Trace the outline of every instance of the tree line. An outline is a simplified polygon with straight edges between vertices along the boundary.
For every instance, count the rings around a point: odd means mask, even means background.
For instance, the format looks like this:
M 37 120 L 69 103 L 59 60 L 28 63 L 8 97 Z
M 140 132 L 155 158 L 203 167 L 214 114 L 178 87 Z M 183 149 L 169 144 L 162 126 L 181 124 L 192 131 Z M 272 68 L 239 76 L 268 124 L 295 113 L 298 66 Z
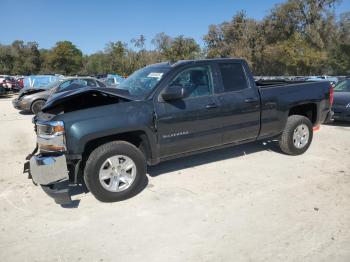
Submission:
M 85 55 L 72 43 L 68 41 L 57 42 L 55 46 L 50 49 L 40 49 L 38 43 L 18 40 L 9 45 L 0 45 L 0 74 L 23 75 L 57 73 L 67 75 L 92 75 L 108 73 L 116 73 L 122 75 L 128 75 L 143 66 L 163 61 L 175 61 L 183 59 L 193 59 L 223 57 L 237 57 L 246 59 L 256 75 L 315 75 L 320 74 L 339 75 L 350 74 L 350 12 L 344 12 L 339 15 L 335 15 L 334 8 L 341 1 L 337 0 L 289 0 L 272 8 L 267 16 L 259 21 L 248 17 L 244 11 L 237 12 L 231 20 L 215 25 L 210 25 L 207 34 L 203 35 L 204 44 L 202 48 L 193 38 L 182 36 L 171 37 L 165 33 L 158 33 L 151 41 L 153 49 L 146 49 L 146 39 L 143 34 L 127 43 L 121 41 L 109 42 L 104 50 L 90 55 Z

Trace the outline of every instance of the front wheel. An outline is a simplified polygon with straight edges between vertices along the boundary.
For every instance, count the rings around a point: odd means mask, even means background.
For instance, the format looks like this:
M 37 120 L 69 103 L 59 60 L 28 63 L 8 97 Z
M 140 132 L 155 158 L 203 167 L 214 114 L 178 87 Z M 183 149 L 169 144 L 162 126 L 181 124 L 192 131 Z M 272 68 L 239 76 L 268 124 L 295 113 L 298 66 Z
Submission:
M 134 195 L 138 190 L 146 173 L 146 161 L 144 156 L 140 150 L 132 144 L 122 141 L 114 141 L 100 146 L 91 153 L 86 163 L 84 173 L 84 180 L 88 189 L 97 199 L 103 202 L 113 202 L 126 199 Z
M 45 100 L 39 99 L 41 100 L 37 100 L 32 103 L 31 108 L 31 112 L 36 115 L 37 114 L 41 111 L 46 102 Z
M 286 125 L 284 130 L 279 141 L 280 149 L 285 153 L 291 155 L 299 155 L 304 153 L 309 147 L 312 141 L 313 137 L 313 129 L 312 124 L 309 119 L 303 116 L 299 115 L 293 115 L 288 117 Z

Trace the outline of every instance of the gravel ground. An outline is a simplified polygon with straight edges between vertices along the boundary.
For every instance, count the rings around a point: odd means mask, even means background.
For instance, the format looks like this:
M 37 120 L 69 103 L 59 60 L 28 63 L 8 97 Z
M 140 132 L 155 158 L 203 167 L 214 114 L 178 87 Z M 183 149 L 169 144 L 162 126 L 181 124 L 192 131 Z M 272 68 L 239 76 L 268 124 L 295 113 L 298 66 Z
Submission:
M 167 162 L 148 169 L 148 185 L 141 193 L 126 201 L 115 203 L 100 203 L 89 193 L 82 193 L 74 196 L 76 205 L 64 208 L 54 203 L 40 188 L 33 185 L 22 172 L 25 156 L 33 150 L 35 142 L 31 116 L 12 109 L 11 98 L 0 98 L 0 150 L 2 158 L 0 164 L 0 261 L 159 261 L 163 262 L 182 261 L 328 261 L 350 261 L 350 124 L 322 126 L 320 131 L 316 132 L 311 147 L 304 155 L 295 157 L 281 154 L 274 143 L 253 143 Z

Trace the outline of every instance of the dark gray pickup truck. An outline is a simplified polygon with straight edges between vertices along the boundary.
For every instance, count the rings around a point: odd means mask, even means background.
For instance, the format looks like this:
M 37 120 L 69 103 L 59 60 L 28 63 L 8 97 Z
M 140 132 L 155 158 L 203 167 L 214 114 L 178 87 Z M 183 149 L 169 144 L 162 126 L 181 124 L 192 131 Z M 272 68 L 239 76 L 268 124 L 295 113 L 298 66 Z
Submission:
M 162 161 L 209 150 L 269 138 L 278 139 L 282 152 L 292 155 L 303 154 L 309 147 L 313 137 L 313 130 L 330 117 L 333 95 L 333 90 L 328 82 L 255 82 L 247 63 L 240 59 L 214 59 L 210 60 L 182 61 L 175 63 L 162 63 L 148 66 L 137 71 L 124 81 L 118 89 L 98 88 L 86 88 L 66 92 L 47 103 L 42 112 L 33 119 L 37 136 L 37 146 L 33 153 L 28 156 L 25 170 L 36 184 L 41 185 L 45 192 L 61 204 L 71 201 L 69 189 L 69 185 L 78 183 L 83 178 L 88 189 L 99 201 L 110 202 L 125 199 L 133 195 L 139 187 L 146 172 L 147 165 L 155 165 Z

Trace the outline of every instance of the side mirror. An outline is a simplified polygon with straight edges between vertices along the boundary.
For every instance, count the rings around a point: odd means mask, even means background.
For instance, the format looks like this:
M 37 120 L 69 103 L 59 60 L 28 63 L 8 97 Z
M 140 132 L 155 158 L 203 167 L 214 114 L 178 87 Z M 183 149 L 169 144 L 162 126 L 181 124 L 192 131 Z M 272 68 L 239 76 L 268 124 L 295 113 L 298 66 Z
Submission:
M 163 100 L 167 101 L 181 99 L 185 97 L 185 89 L 181 86 L 167 86 L 163 92 L 162 91 L 162 96 Z

